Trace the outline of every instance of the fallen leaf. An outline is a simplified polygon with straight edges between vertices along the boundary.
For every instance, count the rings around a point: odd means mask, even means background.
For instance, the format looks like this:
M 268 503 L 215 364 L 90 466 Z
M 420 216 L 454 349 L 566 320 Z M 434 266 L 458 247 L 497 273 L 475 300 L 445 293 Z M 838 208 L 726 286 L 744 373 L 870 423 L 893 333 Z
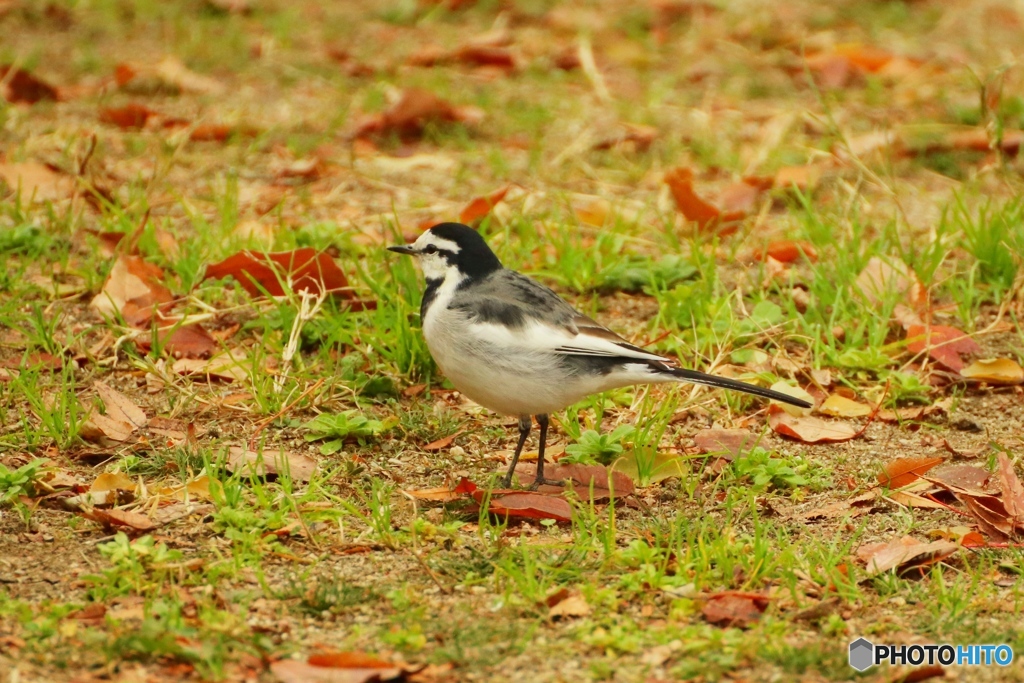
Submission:
M 635 489 L 632 479 L 622 472 L 600 465 L 566 464 L 549 464 L 545 472 L 545 478 L 574 484 L 579 490 L 580 495 L 588 495 L 592 489 L 594 500 L 631 495 Z M 536 475 L 536 465 L 532 463 L 522 463 L 515 469 L 521 484 L 527 486 L 532 484 Z
M 549 607 L 548 619 L 554 620 L 572 617 L 583 617 L 590 614 L 591 608 L 582 595 L 578 593 L 568 595 Z
M 411 141 L 420 137 L 428 123 L 458 123 L 472 125 L 479 123 L 484 117 L 482 110 L 474 107 L 457 107 L 426 90 L 413 88 L 404 91 L 396 102 L 384 113 L 371 117 L 358 126 L 354 134 L 354 138 L 393 134 L 405 141 Z
M 9 65 L 0 65 L 0 94 L 9 102 L 34 104 L 43 100 L 59 100 L 59 94 L 56 88 L 28 72 Z
M 511 185 L 507 185 L 485 196 L 474 198 L 460 213 L 459 218 L 462 223 L 471 225 L 481 220 L 489 214 L 497 203 L 503 200 L 506 195 L 511 188 Z
M 158 266 L 144 261 L 141 257 L 125 254 L 119 254 L 100 293 L 95 296 L 90 305 L 105 315 L 121 314 L 129 324 L 144 324 L 154 315 L 156 306 L 173 301 L 174 297 L 170 290 L 162 284 L 164 273 Z
M 457 49 L 452 56 L 454 61 L 475 66 L 495 67 L 508 72 L 516 71 L 518 67 L 518 62 L 514 53 L 506 47 L 468 44 Z
M 770 390 L 805 401 L 813 406 L 816 402 L 815 398 L 807 391 L 801 387 L 793 385 L 781 380 L 771 385 Z M 781 410 L 794 417 L 809 416 L 813 409 L 780 402 L 772 399 L 772 410 Z
M 746 215 L 742 212 L 736 212 L 724 213 L 698 196 L 693 187 L 694 174 L 692 170 L 684 167 L 677 167 L 665 172 L 664 182 L 669 186 L 677 207 L 686 219 L 696 223 L 700 230 L 707 230 L 739 221 Z
M 47 165 L 32 161 L 17 163 L 0 163 L 0 178 L 13 192 L 18 193 L 22 201 L 43 202 L 60 200 L 69 198 L 75 193 L 76 183 L 72 177 L 55 171 Z
M 257 476 L 278 475 L 287 473 L 293 481 L 304 483 L 309 482 L 317 469 L 317 462 L 310 457 L 305 455 L 283 450 L 275 452 L 268 449 L 259 453 L 240 446 L 234 446 L 229 449 L 227 464 L 232 471 L 246 470 L 250 475 Z
M 997 465 L 1001 488 L 1003 501 L 1008 514 L 1017 526 L 1024 528 L 1024 487 L 1014 470 L 1013 464 L 1004 452 L 998 452 L 997 457 Z
M 972 380 L 981 381 L 996 385 L 1015 385 L 1024 383 L 1024 369 L 1014 360 L 1007 358 L 999 358 L 997 359 L 984 359 L 975 361 L 960 371 L 961 376 Z
M 637 484 L 644 486 L 651 485 L 674 477 L 683 478 L 689 474 L 690 470 L 688 463 L 679 454 L 659 451 L 653 454 L 635 449 L 614 460 L 613 469 L 624 474 Z
M 994 477 L 988 470 L 977 466 L 961 464 L 948 464 L 930 471 L 925 479 L 954 493 L 963 493 L 969 495 L 993 495 L 998 493 L 998 488 L 993 488 Z
M 930 357 L 950 369 L 957 372 L 961 371 L 965 367 L 960 357 L 960 353 L 977 353 L 981 351 L 981 347 L 970 337 L 962 331 L 952 327 L 940 325 L 915 325 L 908 326 L 907 333 L 907 347 L 910 352 L 917 354 L 926 351 Z
M 876 475 L 880 485 L 890 488 L 900 488 L 909 484 L 918 479 L 929 470 L 944 462 L 943 458 L 933 457 L 921 457 L 917 458 L 900 458 L 885 465 L 882 472 Z
M 308 662 L 292 659 L 282 660 L 271 663 L 270 670 L 281 683 L 377 683 L 388 680 L 397 680 L 403 671 L 400 667 L 360 653 L 325 653 L 321 655 L 313 655 Z
M 872 408 L 865 404 L 858 402 L 837 394 L 832 394 L 824 401 L 818 409 L 819 412 L 834 417 L 863 417 L 871 414 Z
M 1009 514 L 1000 498 L 988 495 L 975 495 L 954 491 L 954 495 L 962 502 L 975 519 L 980 529 L 995 540 L 1004 540 L 1014 535 L 1016 526 L 1015 521 Z
M 159 321 L 155 331 L 159 345 L 166 353 L 175 358 L 189 358 L 198 359 L 211 357 L 220 347 L 216 339 L 200 323 L 193 323 L 181 324 L 183 319 L 177 318 L 164 318 L 158 315 Z M 135 344 L 144 353 L 151 350 L 153 340 L 151 334 L 136 338 Z
M 114 79 L 118 87 L 126 91 L 142 95 L 169 94 L 177 95 L 186 92 L 211 95 L 222 94 L 225 89 L 224 85 L 212 78 L 198 74 L 190 70 L 176 57 L 168 56 L 155 64 L 149 63 L 120 63 L 115 66 Z
M 866 563 L 868 576 L 876 576 L 896 568 L 898 574 L 904 575 L 915 569 L 923 573 L 924 568 L 932 564 L 943 561 L 958 551 L 961 547 L 956 543 L 945 541 L 937 541 L 925 543 L 907 535 L 901 539 L 885 543 L 868 544 L 858 549 L 857 556 Z
M 754 255 L 758 260 L 762 260 L 766 257 L 770 257 L 781 263 L 793 263 L 802 257 L 811 262 L 817 261 L 817 255 L 816 251 L 811 244 L 805 241 L 778 240 L 768 243 L 763 252 Z
M 453 443 L 455 438 L 463 432 L 462 428 L 454 433 L 446 437 L 441 438 L 423 446 L 423 450 L 429 452 L 436 452 L 441 451 L 449 447 Z
M 251 360 L 241 350 L 230 350 L 216 355 L 206 360 L 187 358 L 182 358 L 174 362 L 172 369 L 176 374 L 205 376 L 208 381 L 216 380 L 244 382 L 250 380 L 251 366 Z
M 106 409 L 106 415 L 114 419 L 128 423 L 137 429 L 146 425 L 147 419 L 145 412 L 125 395 L 101 381 L 97 380 L 92 385 L 103 402 Z
M 773 185 L 778 188 L 787 189 L 794 187 L 801 191 L 805 191 L 816 186 L 824 173 L 824 169 L 818 165 L 806 165 L 802 166 L 784 167 L 778 170 L 773 179 Z
M 832 519 L 846 516 L 855 517 L 870 512 L 878 496 L 878 491 L 871 490 L 849 499 L 835 502 L 823 507 L 799 514 L 797 518 L 807 521 L 817 519 Z
M 928 309 L 929 301 L 927 290 L 909 267 L 898 258 L 883 259 L 877 256 L 872 258 L 858 276 L 855 282 L 855 288 L 870 303 L 877 306 L 894 297 L 899 302 L 904 302 L 914 310 L 919 312 Z
M 695 444 L 701 453 L 725 454 L 731 460 L 741 456 L 742 452 L 750 450 L 760 437 L 746 430 L 736 429 L 702 429 L 693 434 Z
M 856 437 L 860 433 L 854 426 L 844 422 L 832 421 L 825 421 L 813 416 L 796 417 L 781 411 L 772 413 L 769 417 L 769 426 L 778 434 L 799 440 L 805 443 L 834 443 L 847 441 Z
M 96 477 L 89 490 L 92 493 L 101 493 L 109 491 L 126 491 L 133 492 L 137 489 L 137 484 L 132 478 L 121 472 L 113 473 L 102 473 Z
M 648 150 L 658 134 L 658 130 L 653 127 L 623 122 L 619 125 L 623 130 L 618 134 L 595 143 L 592 148 L 596 150 L 614 150 L 622 152 L 643 152 Z
M 745 594 L 741 595 L 728 592 L 714 596 L 703 603 L 701 612 L 708 622 L 725 628 L 745 628 L 751 626 L 759 621 L 768 604 L 767 599 L 759 599 Z
M 82 512 L 83 516 L 109 527 L 127 527 L 139 531 L 147 531 L 157 528 L 158 524 L 144 514 L 132 511 L 116 509 L 105 510 L 99 509 L 92 509 Z
M 739 181 L 726 186 L 719 195 L 718 202 L 723 211 L 739 213 L 745 215 L 753 212 L 757 205 L 757 201 L 761 195 L 762 191 L 760 187 L 743 181 Z
M 99 111 L 99 121 L 111 124 L 125 130 L 138 129 L 144 128 L 149 120 L 160 116 L 157 112 L 144 105 L 136 103 L 130 103 L 122 107 L 114 108 L 104 108 Z
M 308 247 L 289 252 L 263 253 L 245 251 L 239 252 L 218 263 L 208 266 L 203 279 L 220 279 L 231 275 L 252 296 L 284 296 L 286 286 L 292 291 L 298 292 L 305 290 L 317 295 L 326 292 L 350 299 L 354 297 L 344 274 L 329 255 Z
M 538 493 L 514 493 L 491 499 L 488 510 L 491 514 L 502 516 L 537 519 L 551 519 L 563 522 L 571 522 L 572 514 L 572 508 L 565 499 Z

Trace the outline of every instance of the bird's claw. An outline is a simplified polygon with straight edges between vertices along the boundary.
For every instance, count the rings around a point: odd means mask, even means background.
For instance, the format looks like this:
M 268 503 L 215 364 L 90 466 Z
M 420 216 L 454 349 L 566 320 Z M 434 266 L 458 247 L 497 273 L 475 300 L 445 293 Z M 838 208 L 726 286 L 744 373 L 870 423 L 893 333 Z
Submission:
M 542 485 L 547 485 L 563 487 L 565 486 L 565 480 L 554 480 L 542 477 L 535 480 L 528 488 L 528 490 L 535 491 Z

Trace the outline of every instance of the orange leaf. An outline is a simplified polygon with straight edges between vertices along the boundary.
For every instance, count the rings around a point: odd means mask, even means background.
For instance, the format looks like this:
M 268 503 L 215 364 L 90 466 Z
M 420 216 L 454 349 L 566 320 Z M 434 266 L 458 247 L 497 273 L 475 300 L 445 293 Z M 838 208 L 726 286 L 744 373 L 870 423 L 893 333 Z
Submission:
M 320 667 L 337 668 L 394 669 L 394 664 L 360 652 L 343 652 L 327 652 L 310 655 L 307 661 L 312 665 Z
M 690 168 L 676 167 L 665 173 L 664 182 L 669 186 L 678 209 L 687 219 L 696 223 L 702 231 L 718 225 L 738 221 L 746 215 L 742 212 L 733 212 L 724 214 L 716 207 L 699 197 L 693 187 L 694 174 Z
M 900 488 L 917 480 L 924 473 L 943 462 L 943 458 L 933 457 L 924 457 L 920 458 L 900 458 L 887 464 L 877 478 L 881 485 L 891 488 Z
M 482 219 L 487 216 L 498 202 L 502 201 L 510 189 L 512 185 L 507 185 L 485 196 L 474 198 L 461 212 L 459 216 L 461 222 L 465 224 L 472 224 Z
M 154 308 L 160 304 L 171 302 L 174 298 L 170 290 L 161 283 L 165 273 L 157 266 L 147 262 L 137 256 L 120 254 L 115 262 L 101 292 L 92 300 L 91 305 L 98 310 L 106 314 L 121 313 L 131 325 L 148 321 L 154 314 Z
M 482 111 L 474 107 L 457 107 L 426 90 L 413 88 L 404 91 L 398 101 L 384 113 L 371 117 L 356 128 L 354 137 L 362 138 L 374 135 L 383 135 L 394 134 L 403 140 L 408 141 L 420 138 L 427 124 L 439 122 L 471 124 L 479 123 L 484 115 Z
M 811 244 L 805 241 L 778 240 L 770 243 L 765 247 L 764 256 L 770 257 L 782 263 L 791 263 L 796 261 L 802 256 L 806 257 L 809 261 L 813 262 L 817 260 L 817 255 L 815 250 Z M 759 261 L 762 255 L 758 255 Z

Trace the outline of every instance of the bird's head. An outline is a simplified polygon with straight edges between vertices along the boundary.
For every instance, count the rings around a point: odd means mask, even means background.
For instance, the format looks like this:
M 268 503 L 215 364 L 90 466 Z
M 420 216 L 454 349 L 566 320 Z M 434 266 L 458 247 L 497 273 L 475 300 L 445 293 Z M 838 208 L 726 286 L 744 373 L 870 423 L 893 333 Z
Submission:
M 459 279 L 482 277 L 502 267 L 501 263 L 477 231 L 465 225 L 454 223 L 443 223 L 426 230 L 412 244 L 387 247 L 392 251 L 417 257 L 425 277 L 429 281 L 444 280 L 451 274 Z

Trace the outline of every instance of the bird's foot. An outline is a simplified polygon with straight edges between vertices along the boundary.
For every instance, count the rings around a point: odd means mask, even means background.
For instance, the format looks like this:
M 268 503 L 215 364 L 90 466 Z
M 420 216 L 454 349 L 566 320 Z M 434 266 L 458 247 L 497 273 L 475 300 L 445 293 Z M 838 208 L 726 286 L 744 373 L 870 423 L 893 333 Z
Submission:
M 560 487 L 564 487 L 567 481 L 563 480 L 555 480 L 543 477 L 535 479 L 528 488 L 528 490 L 535 491 L 542 485 L 547 485 Z

